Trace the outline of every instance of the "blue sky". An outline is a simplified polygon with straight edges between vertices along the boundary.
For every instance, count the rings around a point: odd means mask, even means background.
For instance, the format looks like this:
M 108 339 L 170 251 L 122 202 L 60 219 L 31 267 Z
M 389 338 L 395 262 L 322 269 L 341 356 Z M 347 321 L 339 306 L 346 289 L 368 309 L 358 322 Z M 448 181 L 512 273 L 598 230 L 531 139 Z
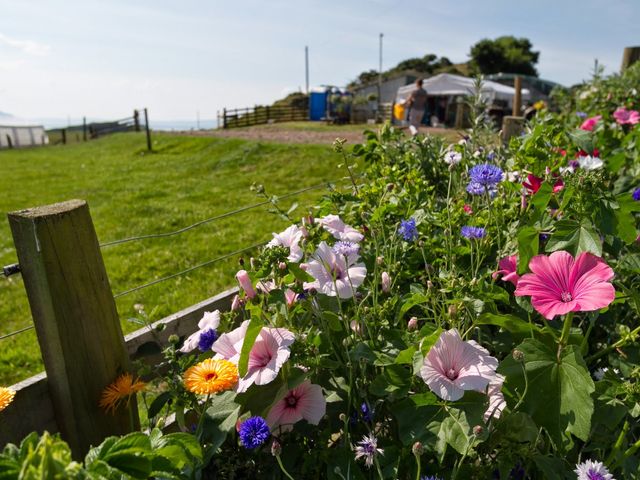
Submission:
M 154 0 L 0 0 L 0 110 L 25 118 L 69 117 L 120 118 L 128 115 L 133 108 L 147 106 L 153 119 L 194 119 L 198 110 L 202 119 L 214 118 L 218 109 L 268 103 L 288 92 L 304 87 L 304 46 L 309 45 L 311 85 L 327 84 L 344 85 L 362 71 L 378 66 L 378 34 L 384 32 L 384 69 L 410 57 L 433 53 L 449 57 L 454 62 L 466 61 L 470 46 L 478 40 L 508 34 L 529 38 L 540 55 L 538 69 L 542 77 L 568 85 L 589 77 L 595 57 L 611 72 L 618 70 L 624 47 L 640 43 L 640 0 L 566 0 L 523 2 L 500 0 L 475 1 L 387 0 L 238 0 L 234 1 Z

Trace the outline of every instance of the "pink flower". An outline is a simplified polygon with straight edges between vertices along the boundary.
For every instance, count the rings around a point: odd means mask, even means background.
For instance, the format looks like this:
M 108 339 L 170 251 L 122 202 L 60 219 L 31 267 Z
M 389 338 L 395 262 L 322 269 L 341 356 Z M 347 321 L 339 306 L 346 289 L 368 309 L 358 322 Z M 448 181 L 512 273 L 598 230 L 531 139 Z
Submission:
M 282 398 L 276 402 L 270 410 L 266 419 L 269 426 L 272 430 L 279 426 L 284 431 L 292 429 L 293 424 L 304 419 L 310 424 L 317 425 L 326 412 L 326 401 L 322 393 L 322 389 L 319 385 L 311 384 L 309 380 L 305 380 L 302 384 L 291 390 Z
M 252 384 L 265 385 L 274 380 L 283 364 L 288 360 L 290 353 L 289 346 L 296 340 L 292 332 L 282 328 L 262 328 L 250 352 L 247 374 L 238 381 L 237 392 L 245 392 Z M 212 346 L 212 350 L 216 352 L 215 359 L 226 359 L 238 365 L 242 348 L 249 323 L 248 319 L 242 323 L 240 327 L 228 333 L 223 334 Z
M 179 351 L 186 353 L 190 352 L 197 348 L 199 344 L 201 334 L 209 330 L 213 330 L 217 329 L 220 323 L 220 312 L 216 310 L 213 312 L 205 312 L 202 318 L 198 323 L 198 330 L 187 338 Z
M 586 252 L 582 252 L 574 259 L 572 255 L 565 251 L 556 251 L 549 256 L 539 255 L 532 258 L 529 264 L 530 273 L 524 275 L 519 279 L 515 293 L 516 296 L 531 296 L 532 306 L 547 319 L 551 320 L 557 315 L 562 315 L 572 311 L 595 311 L 607 306 L 615 299 L 615 289 L 609 281 L 613 278 L 614 272 L 601 258 Z
M 588 118 L 581 124 L 580 129 L 584 130 L 591 131 L 593 130 L 595 126 L 602 117 L 602 115 L 598 115 L 593 117 Z
M 442 333 L 435 345 L 430 349 L 419 372 L 425 382 L 434 393 L 444 400 L 453 401 L 459 400 L 464 394 L 465 390 L 485 391 L 490 382 L 494 381 L 496 375 L 495 371 L 498 365 L 498 360 L 490 355 L 488 351 L 474 341 L 463 341 L 456 328 Z
M 613 116 L 618 124 L 622 125 L 627 124 L 636 124 L 640 123 L 640 112 L 632 110 L 628 110 L 622 107 L 615 110 Z
M 333 251 L 325 242 L 321 242 L 309 263 L 305 265 L 305 270 L 316 280 L 313 282 L 305 282 L 303 286 L 306 289 L 315 288 L 316 290 L 329 296 L 338 296 L 341 298 L 352 298 L 355 292 L 355 289 L 363 283 L 366 275 L 366 268 L 363 263 L 356 263 L 358 259 L 357 255 L 336 255 Z
M 493 273 L 492 277 L 494 280 L 498 278 L 498 276 L 502 275 L 502 280 L 510 282 L 515 286 L 518 284 L 519 276 L 517 273 L 517 264 L 518 262 L 516 254 L 511 256 L 508 256 L 500 260 L 498 266 L 499 270 Z
M 328 215 L 316 221 L 323 227 L 323 228 L 333 235 L 336 239 L 346 241 L 354 242 L 356 243 L 361 241 L 364 237 L 364 235 L 352 227 L 346 224 L 336 215 Z
M 287 289 L 284 294 L 286 303 L 289 308 L 292 307 L 295 302 L 297 298 L 297 293 L 290 289 Z
M 467 204 L 466 203 L 463 207 L 464 212 L 469 215 L 471 215 L 473 214 L 473 210 L 471 206 Z
M 487 391 L 487 395 L 489 398 L 489 404 L 487 409 L 484 414 L 483 418 L 485 422 L 489 421 L 492 418 L 499 418 L 502 412 L 506 406 L 506 402 L 503 394 L 501 390 L 505 379 L 505 377 L 499 374 L 496 374 L 495 378 L 490 382 Z
M 290 262 L 298 262 L 303 258 L 303 253 L 299 243 L 303 236 L 303 231 L 295 225 L 292 225 L 282 232 L 277 234 L 273 233 L 273 239 L 268 243 L 267 247 L 281 246 L 289 248 L 290 255 L 287 257 Z
M 243 301 L 236 293 L 233 298 L 231 306 L 231 310 L 234 311 L 238 311 L 242 309 L 243 307 Z
M 418 326 L 418 320 L 416 316 L 410 318 L 407 324 L 407 327 L 408 331 L 412 331 L 417 330 Z
M 391 279 L 388 273 L 389 272 L 384 271 L 381 275 L 381 287 L 383 292 L 388 294 L 391 288 Z
M 256 292 L 253 287 L 252 282 L 248 274 L 245 270 L 241 270 L 236 273 L 236 278 L 242 288 L 249 299 L 255 298 Z
M 534 194 L 538 192 L 542 185 L 543 179 L 532 174 L 528 174 L 526 180 L 522 184 L 528 192 Z

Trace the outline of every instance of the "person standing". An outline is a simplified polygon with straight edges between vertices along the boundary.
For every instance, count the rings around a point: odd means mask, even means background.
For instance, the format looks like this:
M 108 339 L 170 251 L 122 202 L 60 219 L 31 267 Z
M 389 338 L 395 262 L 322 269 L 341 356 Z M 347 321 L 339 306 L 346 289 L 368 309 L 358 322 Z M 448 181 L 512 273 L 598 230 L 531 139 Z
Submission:
M 426 90 L 423 87 L 423 80 L 419 78 L 416 82 L 416 89 L 412 91 L 406 103 L 411 108 L 409 114 L 409 127 L 412 135 L 416 135 L 425 113 L 428 95 Z

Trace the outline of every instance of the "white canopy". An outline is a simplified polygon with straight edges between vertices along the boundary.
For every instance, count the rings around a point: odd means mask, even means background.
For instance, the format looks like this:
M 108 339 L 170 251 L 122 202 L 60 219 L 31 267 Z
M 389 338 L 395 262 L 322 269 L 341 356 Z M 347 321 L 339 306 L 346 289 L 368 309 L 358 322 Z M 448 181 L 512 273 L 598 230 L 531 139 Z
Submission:
M 423 87 L 427 92 L 429 96 L 466 96 L 474 94 L 474 79 L 452 74 L 443 73 L 423 80 Z M 484 80 L 482 84 L 481 94 L 484 99 L 490 103 L 497 99 L 506 101 L 511 105 L 515 91 L 512 87 L 488 80 Z M 416 88 L 415 84 L 411 84 L 399 88 L 395 99 L 396 103 L 403 103 L 409 96 L 412 91 Z M 528 89 L 522 89 L 521 92 L 523 101 L 529 99 L 530 93 Z

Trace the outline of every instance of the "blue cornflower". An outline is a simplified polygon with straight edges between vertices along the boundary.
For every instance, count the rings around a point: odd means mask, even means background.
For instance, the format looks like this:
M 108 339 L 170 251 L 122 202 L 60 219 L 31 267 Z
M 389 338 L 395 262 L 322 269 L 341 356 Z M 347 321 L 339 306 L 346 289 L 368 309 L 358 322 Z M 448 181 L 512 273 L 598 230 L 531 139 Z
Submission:
M 487 158 L 489 161 L 493 161 L 496 156 L 496 153 L 493 151 L 492 151 L 487 154 Z
M 486 231 L 484 228 L 480 227 L 466 226 L 461 227 L 461 235 L 468 239 L 480 239 L 486 237 Z
M 577 111 L 579 112 L 576 112 L 576 114 L 579 118 L 583 119 L 587 117 L 587 113 L 581 111 Z
M 334 253 L 338 255 L 349 256 L 358 255 L 359 249 L 359 244 L 354 242 L 348 241 L 339 241 L 335 243 L 332 249 Z
M 640 201 L 640 187 L 639 187 L 635 189 L 632 194 L 632 198 L 636 201 Z
M 361 405 L 361 407 L 362 417 L 365 422 L 370 423 L 373 419 L 374 410 L 370 408 L 368 404 L 364 401 Z
M 402 220 L 399 229 L 398 227 L 398 232 L 404 239 L 404 240 L 409 242 L 414 241 L 418 238 L 418 233 L 417 231 L 415 219 L 411 218 L 408 220 Z
M 217 339 L 218 335 L 215 329 L 210 328 L 201 332 L 198 342 L 198 348 L 201 352 L 205 352 L 210 350 L 213 344 Z
M 270 430 L 264 418 L 258 416 L 250 417 L 241 424 L 239 430 L 240 442 L 245 448 L 252 449 L 264 444 L 271 434 Z
M 422 480 L 441 480 L 440 477 L 438 477 L 434 475 L 435 476 L 423 476 L 419 479 Z
M 476 165 L 469 170 L 471 182 L 479 184 L 487 188 L 494 187 L 503 180 L 503 172 L 497 165 L 486 163 L 482 164 Z

